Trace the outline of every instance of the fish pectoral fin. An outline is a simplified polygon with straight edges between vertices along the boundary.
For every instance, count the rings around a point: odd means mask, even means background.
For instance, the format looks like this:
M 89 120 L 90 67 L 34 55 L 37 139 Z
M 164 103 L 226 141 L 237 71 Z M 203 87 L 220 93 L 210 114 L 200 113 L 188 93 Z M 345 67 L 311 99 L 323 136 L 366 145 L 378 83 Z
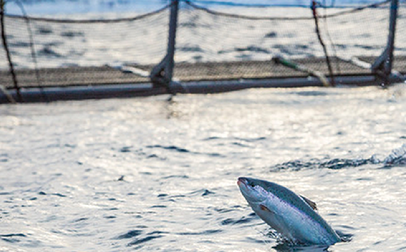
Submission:
M 312 201 L 301 195 L 299 196 L 314 210 L 318 210 L 317 207 L 316 203 Z
M 262 204 L 259 205 L 261 210 L 269 212 L 273 213 L 272 212 L 269 208 Z

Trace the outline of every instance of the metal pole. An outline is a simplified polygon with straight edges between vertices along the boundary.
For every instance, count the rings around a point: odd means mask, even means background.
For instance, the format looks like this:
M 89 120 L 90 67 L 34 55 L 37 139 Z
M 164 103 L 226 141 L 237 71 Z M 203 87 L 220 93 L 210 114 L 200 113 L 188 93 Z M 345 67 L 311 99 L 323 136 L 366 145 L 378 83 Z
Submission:
M 398 0 L 392 0 L 390 7 L 390 14 L 389 31 L 387 43 L 386 47 L 382 54 L 378 57 L 371 67 L 372 71 L 383 78 L 385 82 L 385 85 L 389 84 L 389 80 L 391 75 L 393 65 L 394 55 L 393 55 L 395 39 L 396 27 L 397 16 L 398 8 Z
M 167 78 L 171 81 L 173 76 L 174 62 L 175 48 L 176 36 L 177 24 L 178 14 L 179 4 L 179 0 L 173 0 L 171 8 L 170 20 L 169 27 L 168 50 L 167 48 L 168 60 L 168 64 L 167 69 L 168 73 L 167 74 Z
M 151 81 L 155 87 L 163 86 L 171 93 L 170 86 L 172 80 L 174 68 L 174 59 L 175 51 L 176 35 L 178 14 L 179 4 L 179 0 L 170 0 L 172 1 L 170 9 L 169 32 L 168 38 L 167 53 L 161 62 L 152 69 L 150 76 Z
M 393 55 L 395 39 L 396 27 L 398 8 L 398 0 L 392 0 L 390 8 L 390 18 L 389 31 L 387 49 L 388 47 L 388 59 L 385 63 L 385 73 L 388 77 L 391 73 L 392 68 L 393 64 L 394 55 Z

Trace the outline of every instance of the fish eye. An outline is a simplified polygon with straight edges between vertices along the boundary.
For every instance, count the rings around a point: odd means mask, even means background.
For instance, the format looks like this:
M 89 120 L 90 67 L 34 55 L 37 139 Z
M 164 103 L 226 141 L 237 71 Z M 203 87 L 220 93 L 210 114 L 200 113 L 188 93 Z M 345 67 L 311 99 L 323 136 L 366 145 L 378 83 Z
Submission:
M 250 185 L 251 187 L 255 187 L 255 186 L 252 182 Z

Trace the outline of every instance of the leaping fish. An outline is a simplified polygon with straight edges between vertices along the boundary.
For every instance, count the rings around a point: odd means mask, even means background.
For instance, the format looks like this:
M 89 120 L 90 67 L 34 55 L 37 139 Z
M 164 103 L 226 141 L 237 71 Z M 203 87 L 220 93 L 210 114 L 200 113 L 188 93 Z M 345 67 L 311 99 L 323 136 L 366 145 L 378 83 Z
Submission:
M 285 238 L 291 242 L 296 244 L 327 245 L 331 245 L 341 241 L 340 237 L 316 211 L 316 204 L 302 196 L 300 196 L 287 188 L 272 182 L 257 179 L 241 177 L 237 183 L 243 195 L 251 207 L 257 215 Z

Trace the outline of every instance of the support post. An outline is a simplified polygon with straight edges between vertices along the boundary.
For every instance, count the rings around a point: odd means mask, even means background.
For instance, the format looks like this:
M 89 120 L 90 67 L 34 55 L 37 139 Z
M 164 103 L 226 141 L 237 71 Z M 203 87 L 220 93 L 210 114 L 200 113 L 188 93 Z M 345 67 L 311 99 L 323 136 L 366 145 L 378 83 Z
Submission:
M 150 74 L 150 78 L 152 83 L 154 87 L 165 87 L 169 93 L 173 93 L 171 89 L 171 84 L 173 75 L 174 65 L 175 46 L 178 14 L 179 4 L 179 0 L 170 0 L 172 1 L 170 9 L 169 32 L 168 38 L 167 53 L 160 63 L 155 66 L 152 70 Z
M 384 80 L 384 85 L 388 85 L 390 82 L 390 78 L 392 74 L 392 70 L 394 57 L 393 53 L 395 40 L 396 26 L 398 7 L 398 0 L 392 0 L 390 7 L 390 14 L 389 31 L 387 43 L 385 50 L 382 53 L 375 61 L 371 66 L 371 70 L 379 77 Z

